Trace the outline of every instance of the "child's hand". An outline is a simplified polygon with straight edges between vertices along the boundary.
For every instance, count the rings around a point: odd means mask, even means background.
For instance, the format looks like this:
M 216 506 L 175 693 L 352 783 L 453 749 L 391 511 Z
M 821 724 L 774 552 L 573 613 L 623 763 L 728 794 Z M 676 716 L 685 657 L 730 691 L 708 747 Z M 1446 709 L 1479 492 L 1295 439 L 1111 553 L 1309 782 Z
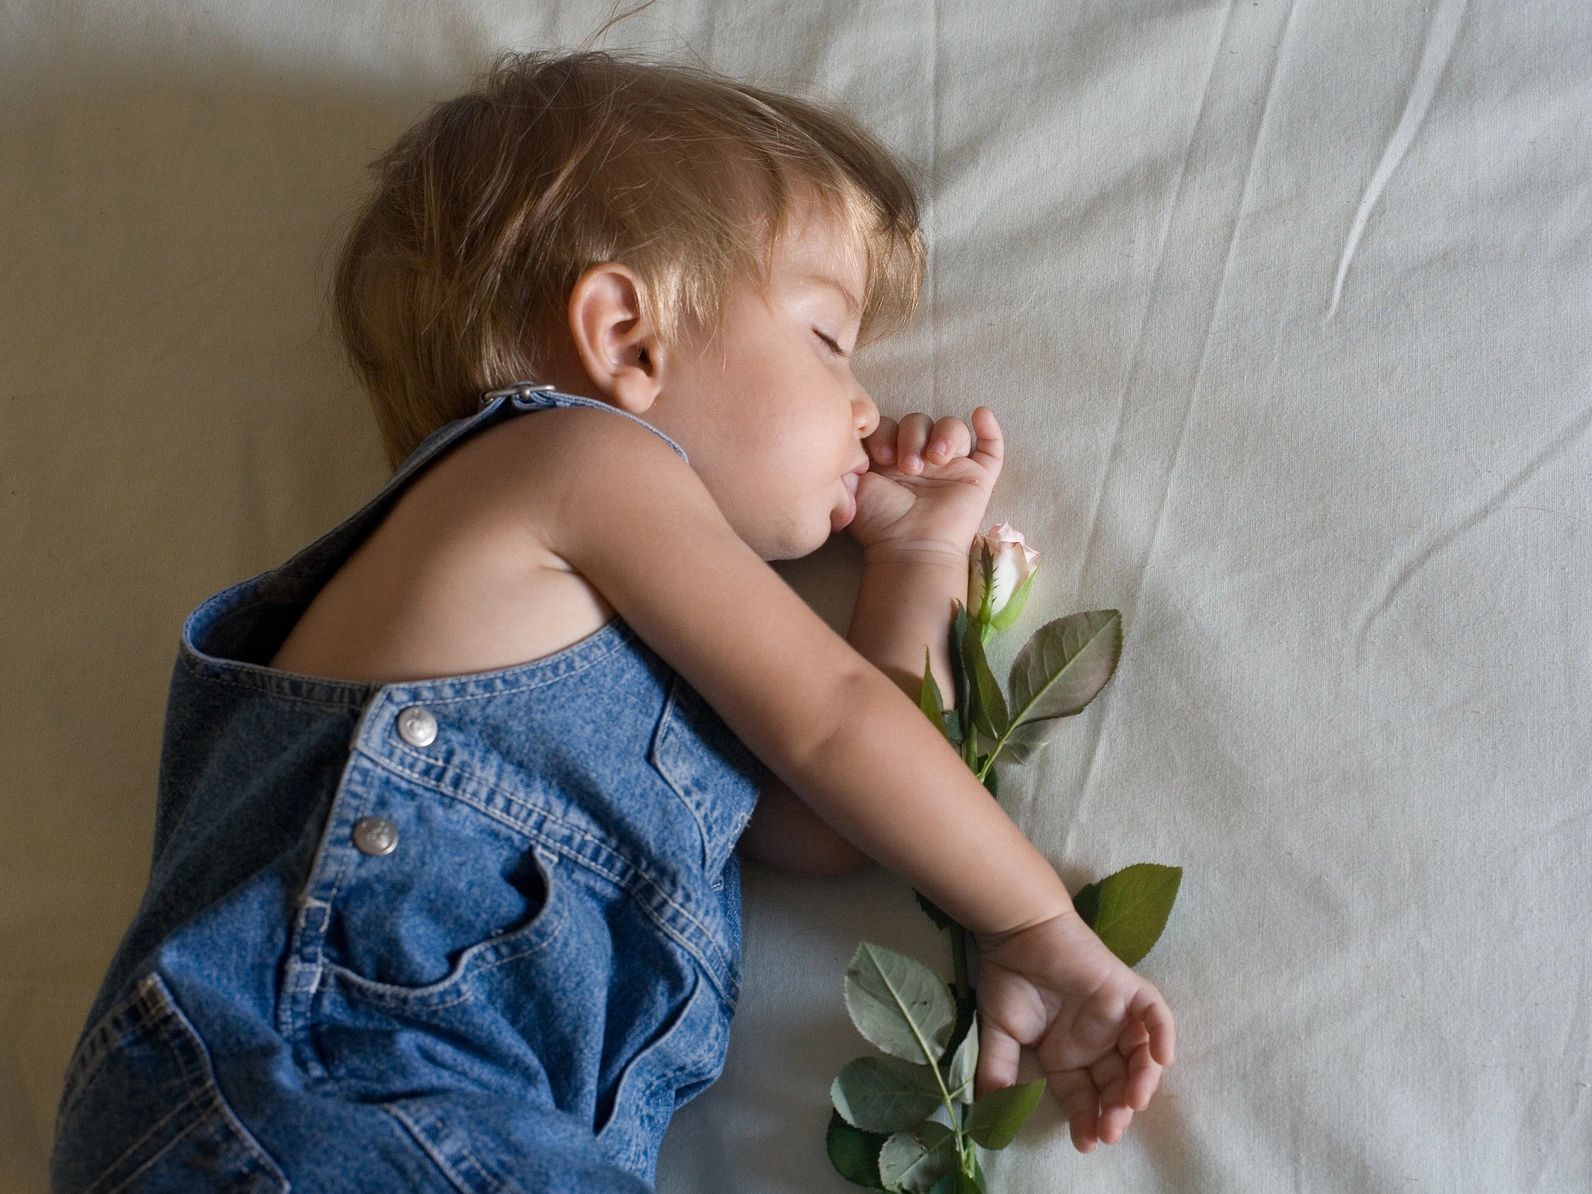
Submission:
M 1144 1110 L 1158 1086 L 1163 1068 L 1173 1063 L 1176 1031 L 1170 1009 L 1155 986 L 1122 963 L 1075 912 L 1068 912 L 988 945 L 982 935 L 973 935 L 979 949 L 974 983 L 980 1024 L 979 1057 L 975 1080 L 975 1096 L 1016 1083 L 1021 1045 L 1037 1042 L 1038 1059 L 1070 1122 L 1073 1144 L 1079 1152 L 1091 1152 L 1098 1140 L 1113 1144 L 1122 1138 L 1135 1110 Z
M 971 451 L 972 433 L 960 419 L 944 418 L 932 423 L 928 414 L 913 412 L 899 422 L 882 416 L 874 432 L 863 441 L 870 458 L 870 470 L 858 477 L 857 513 L 846 529 L 871 560 L 897 552 L 940 550 L 966 562 L 1004 459 L 1000 426 L 989 407 L 979 406 L 971 414 L 979 446 Z M 924 451 L 943 442 L 945 454 Z M 920 462 L 908 465 L 909 456 Z

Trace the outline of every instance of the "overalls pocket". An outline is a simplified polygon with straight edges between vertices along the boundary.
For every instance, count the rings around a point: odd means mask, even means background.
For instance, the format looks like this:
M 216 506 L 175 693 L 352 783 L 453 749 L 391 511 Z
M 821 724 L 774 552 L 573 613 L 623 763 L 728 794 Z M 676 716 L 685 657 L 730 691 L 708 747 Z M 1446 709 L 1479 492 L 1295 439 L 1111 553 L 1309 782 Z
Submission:
M 342 868 L 332 895 L 322 948 L 322 963 L 342 987 L 365 1001 L 392 1006 L 438 1005 L 471 997 L 468 979 L 509 960 L 544 948 L 557 933 L 567 913 L 559 879 L 533 839 L 474 807 L 466 800 L 379 767 L 342 844 Z
M 187 1191 L 216 1188 L 272 1194 L 290 1189 L 283 1173 L 236 1116 L 216 1084 L 208 1050 L 157 972 L 142 976 L 81 1040 L 70 1064 L 58 1114 L 51 1170 L 51 1190 L 104 1194 L 135 1185 L 139 1191 Z

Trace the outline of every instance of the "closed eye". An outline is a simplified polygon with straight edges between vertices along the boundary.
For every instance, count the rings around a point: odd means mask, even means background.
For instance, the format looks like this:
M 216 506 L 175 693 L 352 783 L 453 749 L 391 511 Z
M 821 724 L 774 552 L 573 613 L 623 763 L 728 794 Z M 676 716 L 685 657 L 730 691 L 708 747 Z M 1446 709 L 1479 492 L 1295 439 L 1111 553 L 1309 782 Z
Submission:
M 849 354 L 841 350 L 837 342 L 814 327 L 815 334 L 838 356 L 842 358 L 847 358 Z

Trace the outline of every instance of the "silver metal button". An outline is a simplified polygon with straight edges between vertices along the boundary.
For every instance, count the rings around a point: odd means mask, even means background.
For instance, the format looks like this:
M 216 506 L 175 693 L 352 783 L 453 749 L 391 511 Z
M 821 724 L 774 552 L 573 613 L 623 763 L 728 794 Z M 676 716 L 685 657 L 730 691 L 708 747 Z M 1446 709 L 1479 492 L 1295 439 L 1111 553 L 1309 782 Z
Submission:
M 521 381 L 504 388 L 483 392 L 480 397 L 478 409 L 483 409 L 493 401 L 501 397 L 528 399 L 532 393 L 539 391 L 555 391 L 555 386 L 550 383 L 537 383 L 529 381 Z
M 432 743 L 437 735 L 438 725 L 433 715 L 422 706 L 409 706 L 400 712 L 397 719 L 398 730 L 403 739 L 413 745 L 423 747 Z
M 363 817 L 355 824 L 352 835 L 357 848 L 368 855 L 388 855 L 396 848 L 398 833 L 396 826 L 390 821 L 381 817 Z

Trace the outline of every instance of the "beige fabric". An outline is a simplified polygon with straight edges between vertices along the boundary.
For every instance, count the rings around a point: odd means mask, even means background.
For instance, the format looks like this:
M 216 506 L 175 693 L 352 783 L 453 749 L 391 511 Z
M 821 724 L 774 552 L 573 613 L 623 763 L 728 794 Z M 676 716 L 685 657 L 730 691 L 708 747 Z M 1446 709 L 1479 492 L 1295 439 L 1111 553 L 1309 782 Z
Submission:
M 1007 805 L 1072 887 L 1143 859 L 1185 867 L 1180 903 L 1163 940 L 1142 965 L 1179 1015 L 1181 1058 L 1124 1142 L 1084 1158 L 1072 1151 L 1053 1098 L 987 1168 L 998 1191 L 1568 1191 L 1592 1188 L 1592 969 L 1587 948 L 1592 797 L 1591 191 L 1588 111 L 1592 10 L 1579 1 L 969 3 L 661 0 L 603 43 L 704 59 L 722 70 L 844 101 L 937 178 L 926 205 L 932 264 L 922 320 L 857 363 L 886 413 L 998 411 L 1010 444 L 991 519 L 1014 523 L 1044 555 L 1020 633 L 991 646 L 1000 672 L 1034 626 L 1076 609 L 1120 608 L 1126 652 L 1112 684 L 1009 784 Z M 6 611 L 0 689 L 8 757 L 0 792 L 0 1188 L 42 1190 L 54 1105 L 80 1021 L 145 882 L 165 689 L 183 616 L 206 595 L 282 560 L 348 514 L 385 480 L 373 431 L 318 308 L 339 219 L 362 190 L 364 163 L 503 46 L 575 45 L 609 14 L 607 3 L 7 1 L 0 8 L 0 601 Z M 858 940 L 875 940 L 950 969 L 945 945 L 890 873 L 806 883 L 747 868 L 746 987 L 723 1079 L 680 1113 L 663 1148 L 661 1190 L 842 1191 L 823 1155 L 829 1079 L 866 1047 L 845 1018 L 840 976 Z M 858 560 L 839 542 L 780 571 L 843 630 Z

